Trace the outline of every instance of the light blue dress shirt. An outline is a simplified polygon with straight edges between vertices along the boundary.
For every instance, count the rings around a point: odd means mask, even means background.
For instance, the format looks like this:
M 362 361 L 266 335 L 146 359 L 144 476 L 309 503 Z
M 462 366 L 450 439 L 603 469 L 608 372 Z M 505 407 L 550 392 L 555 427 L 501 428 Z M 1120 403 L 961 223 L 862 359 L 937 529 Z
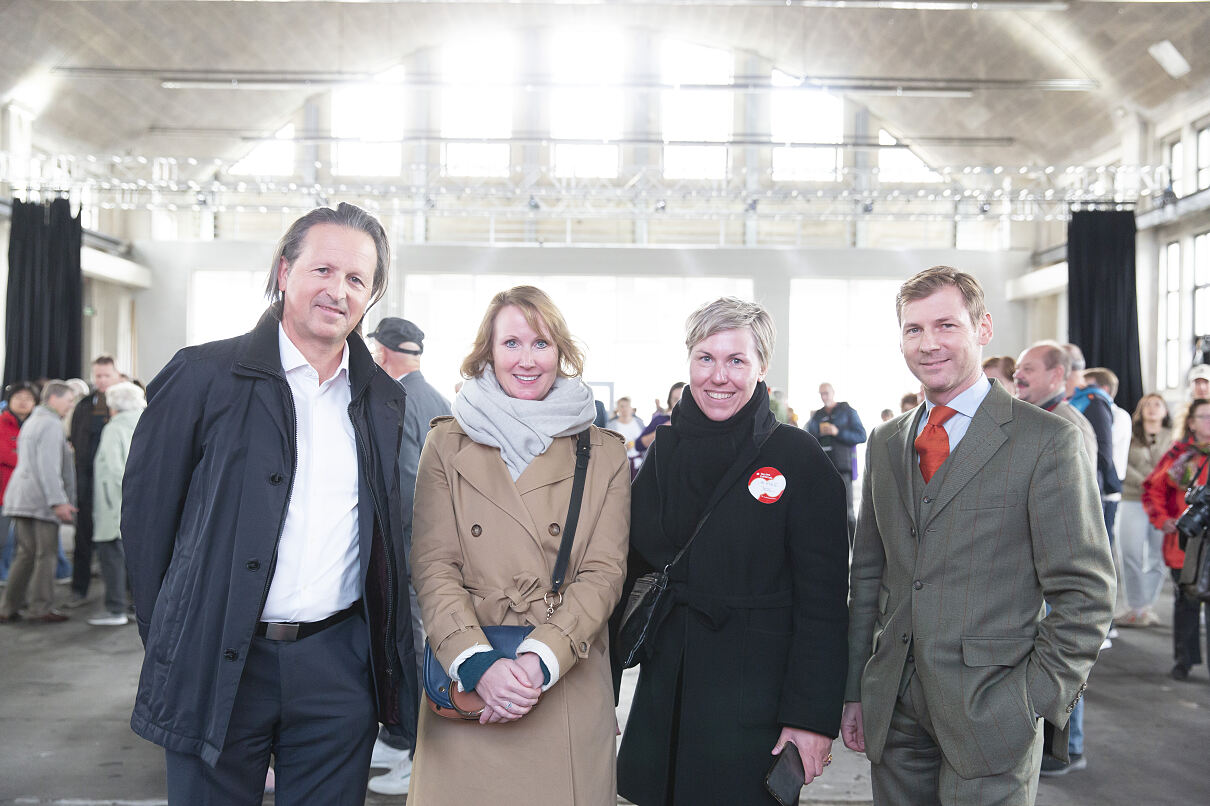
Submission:
M 989 392 L 991 381 L 981 372 L 979 378 L 969 387 L 960 393 L 946 405 L 956 411 L 943 425 L 948 435 L 950 452 L 954 451 L 968 429 L 975 413 Z M 925 396 L 925 412 L 917 427 L 916 436 L 920 435 L 928 421 L 928 417 L 935 405 Z

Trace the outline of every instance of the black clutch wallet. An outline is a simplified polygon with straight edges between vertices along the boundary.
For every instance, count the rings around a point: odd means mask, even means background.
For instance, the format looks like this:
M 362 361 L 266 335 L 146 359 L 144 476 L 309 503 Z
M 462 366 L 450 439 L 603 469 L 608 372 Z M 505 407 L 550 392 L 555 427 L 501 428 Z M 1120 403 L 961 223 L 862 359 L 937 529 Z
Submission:
M 801 790 L 805 783 L 805 776 L 802 761 L 796 745 L 788 741 L 773 763 L 765 778 L 765 787 L 780 806 L 795 806 L 799 801 Z

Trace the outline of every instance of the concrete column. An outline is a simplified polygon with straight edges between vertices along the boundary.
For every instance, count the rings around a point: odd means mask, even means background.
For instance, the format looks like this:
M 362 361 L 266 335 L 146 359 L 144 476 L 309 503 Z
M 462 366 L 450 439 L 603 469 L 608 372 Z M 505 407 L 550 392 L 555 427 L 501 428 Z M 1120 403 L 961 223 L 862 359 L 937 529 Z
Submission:
M 747 135 L 768 135 L 771 127 L 771 108 L 769 93 L 753 93 L 736 93 L 735 98 L 740 107 L 735 118 L 743 122 L 741 133 Z M 750 203 L 757 198 L 762 188 L 771 149 L 767 147 L 745 146 L 743 152 L 744 185 Z M 759 222 L 754 208 L 745 212 L 744 233 L 744 246 L 757 246 L 759 238 Z M 764 61 L 755 55 L 747 55 L 737 60 L 741 73 L 749 77 L 769 71 Z
M 658 133 L 661 129 L 661 97 L 656 90 L 624 94 L 625 133 L 641 137 Z M 651 80 L 660 75 L 659 40 L 650 30 L 626 31 L 626 40 L 634 43 L 634 50 L 628 54 L 624 75 L 625 80 Z M 639 172 L 660 164 L 659 146 L 623 146 L 621 160 L 623 176 L 627 176 L 629 171 Z M 633 228 L 633 242 L 643 246 L 648 243 L 649 217 L 659 199 L 647 199 L 640 202 L 641 209 L 636 210 Z
M 775 323 L 777 335 L 777 342 L 766 379 L 767 385 L 773 388 L 787 389 L 789 373 L 790 299 L 790 276 L 783 271 L 765 271 L 753 274 L 753 291 L 755 300 L 769 311 Z

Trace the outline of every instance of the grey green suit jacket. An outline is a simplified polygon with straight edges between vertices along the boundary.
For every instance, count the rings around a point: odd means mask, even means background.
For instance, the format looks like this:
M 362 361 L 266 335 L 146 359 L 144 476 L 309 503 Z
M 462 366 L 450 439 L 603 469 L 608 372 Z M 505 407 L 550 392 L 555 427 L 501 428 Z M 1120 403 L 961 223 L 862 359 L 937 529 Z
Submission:
M 942 752 L 960 775 L 969 778 L 999 774 L 1019 763 L 1035 738 L 1036 714 L 1062 729 L 1080 695 L 1111 621 L 1115 576 L 1092 465 L 1083 449 L 1079 430 L 1062 419 L 1011 396 L 995 382 L 945 466 L 943 478 L 918 516 L 911 475 L 919 473 L 913 440 L 923 405 L 876 429 L 871 435 L 851 568 L 848 701 L 862 701 L 867 757 L 880 760 L 910 647 Z M 1043 599 L 1054 608 L 1044 617 Z

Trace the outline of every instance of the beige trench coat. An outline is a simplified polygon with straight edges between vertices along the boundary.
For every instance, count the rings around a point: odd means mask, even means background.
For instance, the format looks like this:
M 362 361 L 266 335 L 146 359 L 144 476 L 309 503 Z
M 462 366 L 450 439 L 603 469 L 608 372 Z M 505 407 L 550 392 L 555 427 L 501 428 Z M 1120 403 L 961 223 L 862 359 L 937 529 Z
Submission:
M 628 546 L 630 474 L 624 443 L 617 434 L 592 428 L 591 453 L 579 523 L 572 548 L 562 604 L 547 624 L 543 595 L 549 588 L 573 486 L 575 437 L 558 438 L 514 483 L 497 449 L 473 442 L 450 416 L 436 419 L 423 449 L 418 472 L 413 526 L 412 575 L 428 637 L 440 662 L 447 669 L 464 650 L 486 641 L 479 624 L 535 625 L 530 637 L 549 645 L 559 663 L 559 677 L 528 715 L 514 723 L 483 725 L 437 717 L 423 703 L 408 806 L 481 803 L 507 804 L 555 803 L 579 806 L 616 803 L 615 724 L 606 624 L 621 595 Z

